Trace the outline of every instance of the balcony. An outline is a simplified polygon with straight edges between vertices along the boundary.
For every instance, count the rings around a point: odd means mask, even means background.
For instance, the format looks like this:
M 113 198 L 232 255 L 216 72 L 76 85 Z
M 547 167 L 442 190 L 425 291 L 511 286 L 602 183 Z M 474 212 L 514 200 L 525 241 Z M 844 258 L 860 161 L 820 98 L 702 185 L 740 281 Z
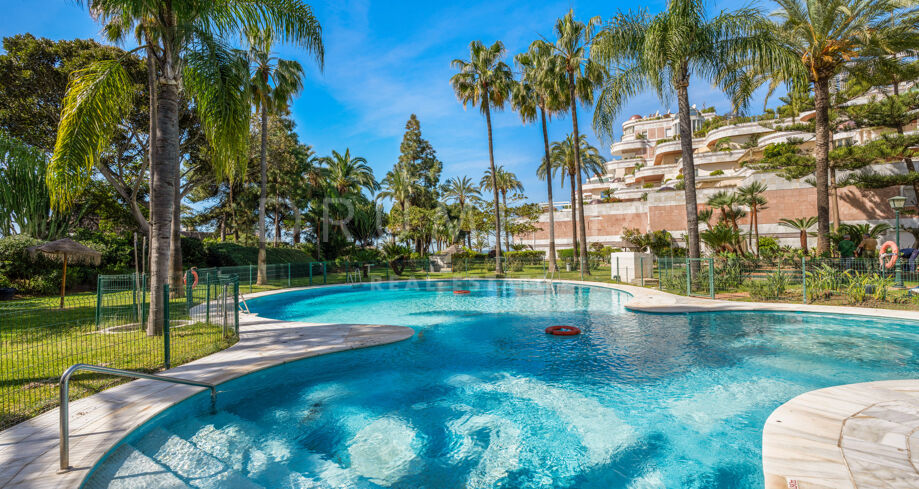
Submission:
M 763 148 L 770 144 L 786 143 L 790 140 L 795 139 L 805 141 L 810 141 L 816 136 L 812 133 L 797 131 L 782 131 L 762 136 L 758 141 L 758 147 Z
M 698 167 L 715 164 L 723 165 L 727 163 L 738 164 L 741 157 L 745 155 L 749 150 L 743 149 L 736 149 L 738 150 L 697 153 L 693 155 L 693 161 L 695 166 Z M 682 157 L 680 160 L 680 164 L 682 164 Z
M 649 181 L 660 181 L 669 174 L 677 174 L 679 166 L 677 165 L 666 165 L 660 166 L 653 166 L 641 168 L 634 175 L 635 183 L 641 183 Z
M 747 123 L 735 124 L 721 127 L 711 130 L 704 139 L 704 145 L 711 148 L 719 139 L 727 138 L 749 136 L 766 134 L 774 132 L 774 129 L 768 128 L 761 125 L 757 122 L 751 122 Z
M 611 154 L 615 156 L 632 155 L 636 153 L 645 153 L 653 144 L 645 139 L 632 139 L 630 140 L 625 140 L 614 143 L 611 146 Z

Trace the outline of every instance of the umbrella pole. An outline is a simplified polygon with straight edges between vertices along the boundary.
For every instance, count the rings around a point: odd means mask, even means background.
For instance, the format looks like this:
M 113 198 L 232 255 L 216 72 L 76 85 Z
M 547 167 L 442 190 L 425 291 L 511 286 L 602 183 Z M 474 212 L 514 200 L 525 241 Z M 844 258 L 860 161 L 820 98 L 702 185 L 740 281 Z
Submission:
M 63 309 L 64 307 L 65 289 L 66 285 L 67 263 L 67 256 L 68 255 L 64 254 L 63 261 L 63 272 L 61 290 L 60 308 Z

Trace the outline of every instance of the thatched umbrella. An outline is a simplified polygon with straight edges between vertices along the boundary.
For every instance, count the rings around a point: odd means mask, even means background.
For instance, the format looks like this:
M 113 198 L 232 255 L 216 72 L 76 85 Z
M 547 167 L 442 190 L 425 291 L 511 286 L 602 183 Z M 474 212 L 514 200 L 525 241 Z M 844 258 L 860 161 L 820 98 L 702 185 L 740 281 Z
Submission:
M 39 254 L 43 254 L 52 259 L 63 261 L 63 272 L 61 288 L 61 297 L 60 308 L 64 307 L 67 267 L 68 261 L 76 263 L 83 263 L 99 265 L 101 261 L 101 253 L 68 238 L 64 238 L 58 240 L 27 248 L 28 251 L 33 257 Z

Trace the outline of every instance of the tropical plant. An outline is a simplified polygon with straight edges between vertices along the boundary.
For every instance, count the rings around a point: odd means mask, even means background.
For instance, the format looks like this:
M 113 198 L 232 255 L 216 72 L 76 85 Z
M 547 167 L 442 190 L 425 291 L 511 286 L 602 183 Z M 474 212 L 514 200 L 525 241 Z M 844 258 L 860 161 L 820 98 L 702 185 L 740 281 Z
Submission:
M 567 91 L 561 89 L 559 80 L 567 75 L 562 68 L 561 59 L 542 43 L 534 41 L 527 52 L 516 56 L 515 61 L 521 71 L 521 80 L 514 86 L 511 96 L 511 104 L 519 114 L 524 123 L 534 122 L 538 110 L 542 129 L 544 156 L 537 170 L 537 175 L 546 180 L 549 221 L 548 225 L 549 233 L 549 271 L 557 271 L 552 176 L 551 172 L 545 171 L 551 159 L 547 120 L 554 114 L 564 111 L 567 106 Z
M 366 159 L 362 157 L 352 157 L 349 148 L 343 154 L 333 150 L 331 156 L 322 158 L 327 170 L 327 176 L 330 187 L 334 189 L 340 198 L 361 194 L 362 190 L 367 190 L 372 195 L 381 188 L 374 177 L 372 168 L 367 163 Z
M 282 113 L 286 111 L 291 98 L 303 89 L 303 68 L 298 62 L 279 58 L 272 53 L 272 36 L 270 32 L 258 31 L 250 31 L 248 35 L 249 48 L 247 54 L 250 73 L 249 86 L 255 111 L 259 114 L 261 126 L 260 135 L 261 140 L 260 157 L 260 185 L 258 231 L 259 252 L 257 266 L 257 284 L 262 285 L 267 284 L 266 223 L 268 130 L 269 115 Z
M 807 298 L 809 302 L 820 300 L 827 300 L 844 284 L 843 275 L 835 268 L 826 263 L 821 263 L 818 267 L 806 272 L 806 278 Z
M 229 0 L 215 3 L 207 0 L 191 0 L 183 2 L 150 2 L 138 0 L 84 0 L 79 3 L 86 5 L 96 19 L 103 23 L 110 38 L 121 39 L 134 32 L 141 50 L 146 51 L 151 92 L 151 134 L 156 136 L 149 146 L 151 179 L 154 183 L 150 199 L 151 241 L 151 290 L 162 290 L 168 276 L 176 174 L 179 164 L 180 135 L 178 129 L 180 91 L 184 91 L 193 101 L 211 150 L 210 156 L 218 176 L 234 176 L 246 161 L 239 156 L 247 153 L 249 102 L 246 64 L 223 40 L 249 32 L 270 32 L 282 42 L 291 42 L 314 54 L 321 64 L 323 51 L 320 27 L 310 8 L 300 0 Z M 76 73 L 71 80 L 64 100 L 55 149 L 47 177 L 52 203 L 66 209 L 88 183 L 102 149 L 133 104 L 133 87 L 120 60 L 94 62 Z M 162 333 L 164 306 L 162 294 L 154 293 L 151 297 L 147 333 L 153 335 Z
M 507 205 L 507 192 L 523 192 L 523 186 L 514 173 L 506 171 L 503 167 L 503 165 L 499 165 L 496 170 L 496 174 L 492 175 L 490 170 L 486 170 L 484 175 L 480 182 L 480 187 L 484 189 L 491 190 L 493 184 L 497 185 L 498 190 L 501 195 L 504 215 L 504 228 L 506 249 L 510 249 L 510 236 L 509 229 L 511 225 L 509 221 L 509 211 Z
M 740 241 L 740 234 L 738 230 L 724 222 L 719 222 L 711 229 L 700 232 L 700 239 L 715 253 L 725 252 L 736 253 L 741 251 L 738 245 Z
M 485 116 L 487 126 L 490 170 L 494 176 L 495 170 L 491 115 L 491 109 L 499 110 L 503 108 L 513 85 L 513 77 L 510 67 L 500 59 L 505 55 L 504 45 L 498 40 L 488 48 L 480 41 L 473 41 L 470 45 L 470 60 L 454 59 L 451 66 L 460 71 L 451 78 L 451 83 L 457 96 L 466 108 L 467 104 L 478 105 Z M 501 222 L 498 210 L 500 205 L 499 200 L 498 186 L 492 183 L 495 211 L 495 271 L 498 276 L 502 274 L 500 237 L 501 233 Z
M 885 222 L 881 222 L 873 225 L 869 223 L 855 224 L 844 224 L 840 225 L 838 234 L 843 235 L 848 234 L 857 242 L 866 234 L 875 239 L 879 239 L 886 233 L 892 230 L 893 226 Z
M 442 187 L 442 192 L 445 199 L 453 201 L 459 205 L 460 209 L 460 229 L 467 231 L 468 246 L 471 246 L 471 234 L 467 220 L 466 210 L 467 204 L 471 201 L 480 197 L 480 189 L 474 184 L 472 179 L 466 176 L 460 177 L 454 177 L 448 180 L 446 184 Z
M 705 208 L 701 209 L 697 212 L 698 220 L 704 223 L 707 229 L 711 230 L 712 228 L 711 220 L 714 213 L 714 209 L 710 207 Z
M 594 92 L 603 82 L 606 73 L 602 66 L 591 59 L 590 52 L 594 40 L 596 29 L 601 22 L 600 17 L 593 17 L 584 22 L 575 21 L 572 9 L 565 16 L 557 20 L 555 26 L 556 41 L 552 43 L 545 41 L 537 41 L 543 48 L 551 50 L 559 59 L 567 79 L 568 99 L 572 121 L 572 133 L 574 141 L 580 141 L 581 137 L 578 125 L 577 106 L 578 102 L 589 104 L 593 102 Z M 579 145 L 574 145 L 574 160 L 576 167 L 577 190 L 576 194 L 579 232 L 586 244 L 579 249 L 581 268 L 589 275 L 586 239 L 586 220 L 584 214 L 582 167 L 584 160 L 581 155 Z
M 400 234 L 404 234 L 406 231 L 407 208 L 413 195 L 414 195 L 422 189 L 409 173 L 407 168 L 394 169 L 389 171 L 382 181 L 382 186 L 383 190 L 376 196 L 380 199 L 388 198 L 392 200 L 399 208 L 401 212 L 400 227 Z
M 747 284 L 747 289 L 750 294 L 751 298 L 759 300 L 773 300 L 782 298 L 785 294 L 790 284 L 790 279 L 786 273 L 780 270 L 776 270 L 767 275 L 766 280 L 750 280 Z
M 550 153 L 551 157 L 550 161 L 552 169 L 560 173 L 562 186 L 564 186 L 564 177 L 567 173 L 571 183 L 572 231 L 572 237 L 573 249 L 578 249 L 578 242 L 577 207 L 583 204 L 577 197 L 577 183 L 579 170 L 588 174 L 599 176 L 605 172 L 605 161 L 597 149 L 587 142 L 586 136 L 580 135 L 580 145 L 575 145 L 573 135 L 569 135 L 562 141 L 552 143 Z M 580 165 L 576 164 L 580 156 Z M 586 238 L 583 245 L 587 246 Z
M 808 253 L 808 244 L 807 242 L 808 230 L 816 224 L 817 224 L 817 218 L 813 216 L 809 217 L 801 218 L 785 218 L 779 219 L 778 225 L 795 230 L 799 232 L 800 244 L 801 249 L 805 255 Z
M 831 131 L 830 116 L 831 97 L 830 90 L 831 81 L 854 60 L 871 57 L 874 46 L 887 44 L 903 35 L 911 34 L 916 8 L 914 3 L 895 0 L 775 0 L 780 8 L 774 13 L 775 21 L 773 36 L 785 51 L 788 62 L 772 76 L 784 78 L 795 87 L 801 87 L 808 83 L 813 85 L 815 115 L 816 145 L 814 153 L 816 161 L 815 184 L 817 191 L 817 252 L 822 253 L 829 252 L 830 210 L 829 183 Z
M 774 49 L 766 22 L 758 9 L 749 7 L 730 12 L 722 12 L 712 18 L 705 11 L 706 2 L 699 0 L 673 0 L 667 3 L 667 10 L 652 17 L 643 11 L 617 14 L 606 29 L 599 34 L 591 54 L 595 60 L 617 70 L 604 85 L 594 113 L 594 127 L 599 132 L 611 135 L 618 115 L 628 99 L 649 88 L 653 89 L 662 100 L 670 99 L 671 92 L 676 92 L 679 110 L 679 130 L 682 152 L 689 256 L 697 259 L 700 255 L 695 175 L 688 90 L 691 78 L 698 78 L 717 84 L 732 97 L 738 107 L 744 106 L 751 95 L 748 91 L 739 89 L 735 81 L 741 72 L 741 62 L 772 67 Z
M 748 233 L 748 239 L 751 243 L 756 243 L 756 247 L 755 252 L 758 257 L 760 253 L 759 249 L 760 239 L 759 241 L 758 217 L 759 211 L 763 210 L 768 202 L 763 194 L 767 191 L 767 185 L 759 181 L 754 181 L 745 186 L 741 186 L 737 188 L 737 193 L 740 198 L 740 202 L 750 209 L 750 229 Z

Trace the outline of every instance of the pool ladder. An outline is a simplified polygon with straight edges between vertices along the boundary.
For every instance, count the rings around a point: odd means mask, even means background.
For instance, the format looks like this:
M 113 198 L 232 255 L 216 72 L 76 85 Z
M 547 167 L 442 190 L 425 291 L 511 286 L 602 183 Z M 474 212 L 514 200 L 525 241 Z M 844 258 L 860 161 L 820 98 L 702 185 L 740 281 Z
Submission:
M 545 281 L 550 282 L 558 278 L 559 271 L 557 267 L 554 271 L 547 269 L 544 278 Z
M 212 410 L 216 405 L 216 385 L 209 383 L 167 376 L 118 369 L 96 365 L 84 364 L 74 364 L 63 373 L 60 382 L 60 467 L 59 474 L 71 470 L 69 462 L 69 381 L 71 376 L 78 371 L 90 371 L 118 376 L 152 380 L 201 387 L 210 389 Z

